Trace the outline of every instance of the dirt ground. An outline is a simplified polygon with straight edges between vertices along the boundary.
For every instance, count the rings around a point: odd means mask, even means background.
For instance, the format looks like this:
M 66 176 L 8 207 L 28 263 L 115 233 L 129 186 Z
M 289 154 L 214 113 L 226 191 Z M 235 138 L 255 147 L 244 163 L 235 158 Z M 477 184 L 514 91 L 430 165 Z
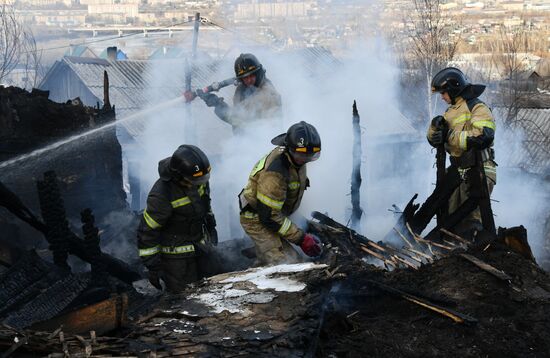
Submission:
M 457 254 L 439 260 L 416 271 L 411 269 L 385 272 L 376 269 L 365 271 L 352 270 L 346 280 L 333 288 L 333 294 L 327 306 L 317 356 L 322 357 L 438 357 L 444 356 L 505 357 L 550 357 L 550 276 L 534 263 L 498 244 L 493 244 L 487 249 L 468 252 L 511 276 L 511 282 L 506 282 L 484 271 Z M 368 280 L 375 280 L 415 295 L 427 298 L 432 302 L 475 318 L 476 324 L 458 324 L 447 318 L 396 296 L 383 292 L 369 284 Z

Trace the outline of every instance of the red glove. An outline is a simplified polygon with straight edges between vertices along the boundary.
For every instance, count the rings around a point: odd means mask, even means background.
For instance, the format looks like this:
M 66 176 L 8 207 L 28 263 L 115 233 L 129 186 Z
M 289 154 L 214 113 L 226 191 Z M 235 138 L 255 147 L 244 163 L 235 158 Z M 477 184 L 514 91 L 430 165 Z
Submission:
M 185 91 L 183 94 L 184 98 L 185 98 L 186 102 L 190 102 L 193 101 L 196 96 L 197 95 L 193 92 L 189 91 Z
M 306 255 L 310 257 L 314 257 L 319 256 L 322 252 L 322 245 L 320 239 L 314 235 L 309 233 L 306 233 L 301 244 L 301 248 Z

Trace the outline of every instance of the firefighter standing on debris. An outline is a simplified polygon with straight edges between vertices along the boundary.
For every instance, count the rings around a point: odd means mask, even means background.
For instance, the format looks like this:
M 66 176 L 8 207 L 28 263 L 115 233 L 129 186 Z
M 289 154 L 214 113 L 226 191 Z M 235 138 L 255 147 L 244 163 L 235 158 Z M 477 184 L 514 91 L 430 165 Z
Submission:
M 234 66 L 235 74 L 239 83 L 235 91 L 233 99 L 233 108 L 225 103 L 223 98 L 219 97 L 212 93 L 207 93 L 199 92 L 199 95 L 204 101 L 208 107 L 214 107 L 215 113 L 222 120 L 232 125 L 234 131 L 238 132 L 248 127 L 252 122 L 263 121 L 276 121 L 282 116 L 282 110 L 281 97 L 271 82 L 265 75 L 265 70 L 262 65 L 253 54 L 246 53 L 240 55 L 236 60 Z M 192 99 L 192 94 L 186 92 L 185 96 L 187 100 Z M 278 126 L 278 121 L 273 123 Z
M 143 214 L 138 230 L 138 241 L 139 255 L 149 271 L 149 280 L 156 288 L 161 289 L 160 279 L 163 279 L 169 292 L 179 292 L 189 283 L 198 280 L 202 274 L 199 259 L 211 251 L 211 245 L 217 245 L 216 221 L 211 209 L 210 201 L 209 180 L 211 167 L 208 158 L 198 147 L 191 145 L 181 145 L 171 157 L 160 160 L 158 167 L 160 177 L 153 186 L 147 198 L 147 206 Z
M 256 254 L 258 261 L 261 265 L 300 261 L 299 255 L 288 242 L 299 246 L 306 255 L 313 257 L 320 255 L 322 246 L 318 238 L 311 234 L 305 233 L 292 222 L 288 217 L 298 209 L 304 192 L 309 185 L 306 170 L 306 163 L 319 159 L 321 148 L 321 139 L 314 126 L 303 121 L 291 126 L 288 131 L 272 139 L 272 143 L 278 146 L 257 163 L 250 174 L 248 183 L 239 196 L 239 202 L 241 210 L 240 220 L 242 227 L 255 243 Z
M 446 150 L 450 155 L 451 166 L 457 167 L 459 173 L 462 180 L 459 186 L 451 195 L 448 205 L 448 213 L 451 214 L 468 199 L 472 190 L 467 173 L 476 162 L 471 158 L 473 151 L 480 150 L 489 195 L 496 183 L 496 165 L 494 158 L 493 144 L 496 126 L 491 111 L 485 103 L 478 99 L 485 89 L 485 85 L 470 84 L 464 74 L 457 68 L 450 67 L 444 69 L 435 75 L 432 81 L 432 91 L 440 93 L 443 100 L 450 105 L 443 116 L 436 116 L 429 127 L 427 137 L 430 144 L 435 147 L 444 145 Z M 481 230 L 481 216 L 479 206 L 458 224 L 455 231 L 467 236 L 472 230 Z

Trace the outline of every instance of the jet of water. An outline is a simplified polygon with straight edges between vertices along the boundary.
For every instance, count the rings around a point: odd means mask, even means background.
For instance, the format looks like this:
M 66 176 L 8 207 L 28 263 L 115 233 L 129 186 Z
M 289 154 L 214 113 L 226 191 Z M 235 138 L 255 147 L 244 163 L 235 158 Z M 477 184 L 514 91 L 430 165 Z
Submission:
M 8 167 L 27 159 L 41 155 L 64 145 L 99 132 L 114 126 L 117 124 L 121 124 L 127 122 L 146 116 L 156 111 L 174 106 L 183 101 L 183 97 L 180 96 L 153 106 L 131 114 L 120 119 L 90 130 L 58 141 L 28 153 L 0 163 L 0 168 Z

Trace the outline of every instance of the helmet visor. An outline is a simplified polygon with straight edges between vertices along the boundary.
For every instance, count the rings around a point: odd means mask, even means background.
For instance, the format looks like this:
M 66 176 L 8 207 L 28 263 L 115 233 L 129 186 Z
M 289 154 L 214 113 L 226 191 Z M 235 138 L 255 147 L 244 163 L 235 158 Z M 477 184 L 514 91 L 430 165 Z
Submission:
M 295 163 L 302 165 L 303 164 L 314 161 L 318 160 L 320 156 L 320 149 L 314 152 L 303 152 L 295 150 L 290 150 L 290 154 Z M 300 149 L 302 148 L 298 148 L 296 149 Z
M 192 176 L 186 176 L 184 179 L 193 185 L 201 185 L 207 183 L 210 177 L 210 173 L 208 172 L 204 173 L 200 172 L 196 174 Z M 196 175 L 199 174 L 200 173 L 200 175 Z

